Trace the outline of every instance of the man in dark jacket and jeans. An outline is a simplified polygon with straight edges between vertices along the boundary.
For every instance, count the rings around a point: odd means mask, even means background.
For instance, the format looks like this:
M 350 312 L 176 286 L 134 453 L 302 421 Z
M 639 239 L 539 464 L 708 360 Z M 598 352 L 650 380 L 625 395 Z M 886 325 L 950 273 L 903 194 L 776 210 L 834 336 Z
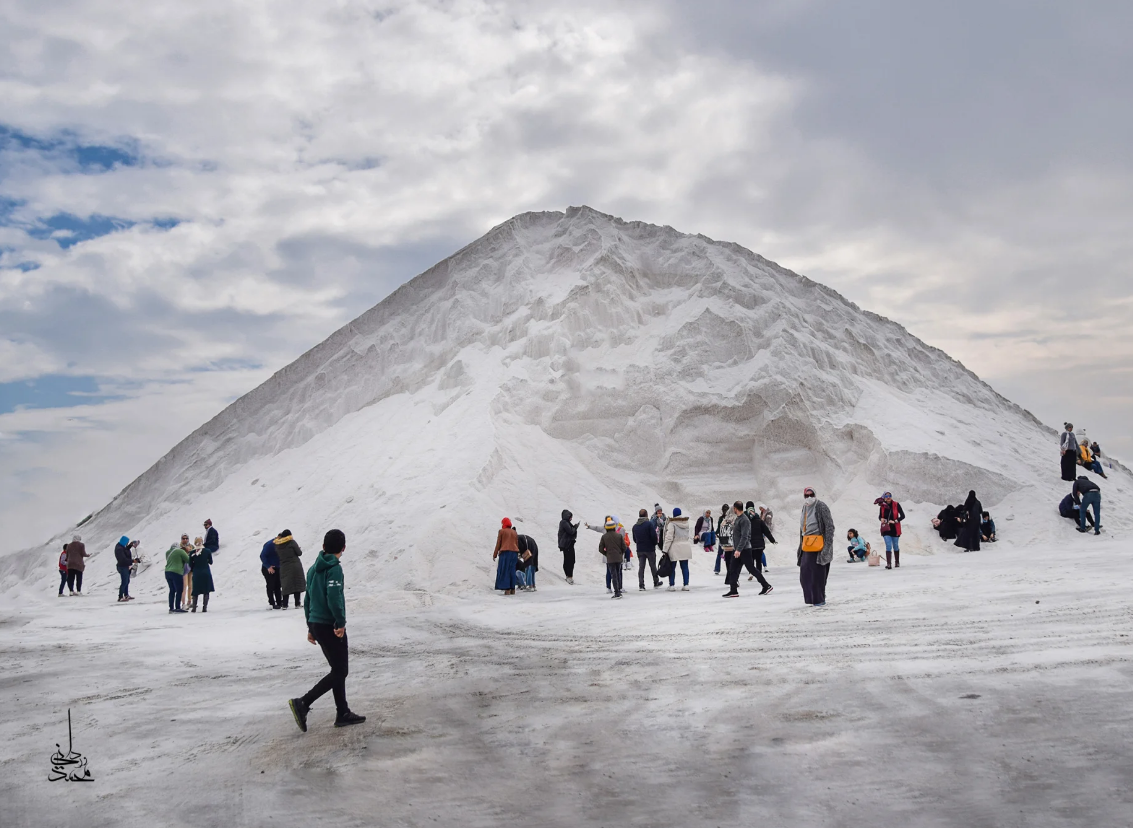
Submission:
M 275 538 L 267 540 L 260 552 L 261 572 L 265 580 L 265 585 L 268 602 L 271 609 L 284 609 L 282 592 L 279 555 L 276 550 Z
M 1087 507 L 1093 506 L 1093 514 L 1094 534 L 1099 536 L 1101 527 L 1100 515 L 1101 501 L 1101 491 L 1099 486 L 1086 476 L 1079 476 L 1075 482 L 1072 490 L 1073 502 L 1079 506 L 1079 526 L 1078 531 L 1084 533 L 1088 531 L 1086 527 L 1087 513 Z
M 573 516 L 569 510 L 563 510 L 558 532 L 558 546 L 563 555 L 563 569 L 568 584 L 573 584 L 573 574 L 575 563 L 575 546 L 579 523 L 570 523 Z
M 129 593 L 129 586 L 131 574 L 131 568 L 133 564 L 139 562 L 133 555 L 133 551 L 138 545 L 138 541 L 131 541 L 127 536 L 122 536 L 116 546 L 114 551 L 116 563 L 116 567 L 120 577 L 120 586 L 118 602 L 126 602 L 133 600 Z
M 657 537 L 654 523 L 649 519 L 647 510 L 641 508 L 638 520 L 632 530 L 632 536 L 636 546 L 639 562 L 639 591 L 646 591 L 644 577 L 646 564 L 648 564 L 652 578 L 654 589 L 659 588 L 662 584 L 661 580 L 657 577 L 656 564 Z
M 289 705 L 298 726 L 305 733 L 307 729 L 307 715 L 314 702 L 329 690 L 333 693 L 337 711 L 335 728 L 362 723 L 366 718 L 351 712 L 346 701 L 345 682 L 348 672 L 348 643 L 345 626 L 344 578 L 340 560 L 346 545 L 344 532 L 334 529 L 326 533 L 321 554 L 308 572 L 304 606 L 308 629 L 308 642 L 320 645 L 331 670 L 304 697 L 289 699 Z

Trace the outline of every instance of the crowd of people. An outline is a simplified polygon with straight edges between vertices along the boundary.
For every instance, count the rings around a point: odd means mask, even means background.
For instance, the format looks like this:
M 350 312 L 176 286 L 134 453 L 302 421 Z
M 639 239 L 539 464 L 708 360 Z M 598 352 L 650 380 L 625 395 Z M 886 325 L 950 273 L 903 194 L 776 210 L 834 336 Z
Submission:
M 1084 437 L 1079 439 L 1075 433 L 1073 423 L 1066 422 L 1060 440 L 1061 462 L 1060 460 L 1061 480 L 1072 483 L 1071 492 L 1059 503 L 1059 514 L 1077 520 L 1079 533 L 1088 533 L 1087 522 L 1096 535 L 1100 535 L 1102 527 L 1100 516 L 1101 510 L 1101 487 L 1086 475 L 1077 473 L 1077 466 L 1090 471 L 1105 479 L 1107 476 L 1100 461 L 1101 450 L 1096 441 L 1091 443 Z

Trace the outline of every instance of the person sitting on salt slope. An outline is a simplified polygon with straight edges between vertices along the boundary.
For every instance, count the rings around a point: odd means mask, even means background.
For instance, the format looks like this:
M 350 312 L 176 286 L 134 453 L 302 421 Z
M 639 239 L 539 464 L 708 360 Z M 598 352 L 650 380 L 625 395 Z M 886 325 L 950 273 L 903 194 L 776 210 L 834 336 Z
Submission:
M 994 521 L 991 517 L 989 512 L 983 511 L 981 514 L 981 540 L 984 542 L 994 542 L 997 540 L 996 535 L 996 529 Z
M 848 532 L 847 537 L 849 558 L 847 562 L 851 563 L 864 561 L 871 550 L 870 545 L 863 540 L 856 529 L 851 528 Z
M 949 505 L 942 510 L 932 522 L 933 527 L 937 530 L 941 539 L 946 541 L 956 539 L 958 532 L 958 528 L 957 507 Z
M 893 569 L 893 562 L 899 569 L 899 540 L 902 533 L 901 523 L 905 519 L 905 515 L 899 502 L 893 500 L 891 492 L 886 492 L 875 501 L 875 505 L 879 505 L 879 518 L 881 525 L 881 530 L 886 550 L 886 570 Z
M 1059 512 L 1061 517 L 1066 518 L 1078 523 L 1080 507 L 1074 502 L 1073 493 L 1066 495 L 1059 504 Z M 1094 526 L 1093 516 L 1087 513 L 1086 518 L 1090 527 Z
M 493 560 L 497 562 L 497 571 L 495 589 L 503 591 L 505 595 L 514 595 L 518 580 L 516 576 L 516 567 L 518 559 L 518 535 L 508 517 L 502 519 L 493 554 Z
M 689 591 L 689 563 L 692 547 L 689 530 L 688 517 L 683 515 L 681 509 L 674 508 L 672 517 L 664 522 L 663 551 L 675 565 L 679 563 L 683 579 L 682 591 Z M 668 591 L 675 591 L 675 569 L 670 571 L 669 578 L 670 585 Z
M 281 591 L 283 595 L 283 608 L 287 608 L 288 596 L 294 596 L 294 605 L 296 609 L 300 608 L 300 594 L 306 592 L 306 578 L 300 558 L 302 554 L 302 549 L 293 537 L 291 531 L 284 529 L 273 542 L 280 562 L 280 573 Z
M 1085 468 L 1098 474 L 1103 478 L 1107 478 L 1103 468 L 1092 452 L 1087 439 L 1082 438 L 1079 448 L 1079 463 Z
M 980 517 L 982 513 L 982 506 L 973 489 L 969 494 L 961 511 L 958 511 L 961 521 L 959 532 L 955 545 L 968 551 L 980 551 Z
M 1086 519 L 1089 507 L 1093 506 L 1094 530 L 1095 535 L 1099 535 L 1102 527 L 1100 520 L 1101 498 L 1101 491 L 1099 486 L 1084 475 L 1078 477 L 1072 489 L 1073 501 L 1079 505 L 1079 532 L 1083 533 L 1087 532 L 1086 525 Z
M 616 521 L 612 517 L 605 520 L 605 531 L 599 543 L 599 553 L 604 556 L 606 562 L 608 591 L 612 588 L 613 598 L 620 599 L 622 595 L 623 576 L 622 563 L 625 550 L 625 536 L 618 530 Z

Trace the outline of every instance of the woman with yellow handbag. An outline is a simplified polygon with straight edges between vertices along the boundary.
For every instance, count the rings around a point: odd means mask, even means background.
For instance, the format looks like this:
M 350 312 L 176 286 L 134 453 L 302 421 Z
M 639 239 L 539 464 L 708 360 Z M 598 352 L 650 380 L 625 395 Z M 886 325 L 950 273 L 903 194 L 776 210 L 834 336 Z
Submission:
M 829 508 L 825 503 L 817 499 L 815 491 L 808 486 L 804 491 L 804 500 L 800 524 L 800 542 L 798 552 L 798 562 L 800 569 L 800 580 L 805 603 L 817 607 L 824 607 L 826 602 L 825 589 L 833 554 L 833 540 L 835 528 Z

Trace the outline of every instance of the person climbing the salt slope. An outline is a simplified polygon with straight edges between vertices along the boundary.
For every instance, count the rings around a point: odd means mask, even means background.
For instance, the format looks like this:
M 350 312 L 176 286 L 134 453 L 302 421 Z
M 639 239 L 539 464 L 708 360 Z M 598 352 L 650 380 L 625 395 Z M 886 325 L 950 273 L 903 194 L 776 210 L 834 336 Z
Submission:
M 288 604 L 288 595 L 293 596 L 295 609 L 300 607 L 300 594 L 306 590 L 306 582 L 301 561 L 302 550 L 289 529 L 284 529 L 273 541 L 280 564 L 280 579 L 283 598 L 282 607 L 286 608 Z
M 568 510 L 563 510 L 558 532 L 558 547 L 563 555 L 563 570 L 568 584 L 573 584 L 573 573 L 575 565 L 577 535 L 579 523 L 570 523 L 574 515 Z
M 1078 532 L 1083 533 L 1088 532 L 1086 528 L 1087 512 L 1091 506 L 1093 510 L 1094 535 L 1099 535 L 1102 525 L 1100 520 L 1101 502 L 1101 491 L 1099 486 L 1084 475 L 1077 478 L 1072 489 L 1073 500 L 1079 507 L 1078 517 L 1079 521 Z
M 741 561 L 750 573 L 748 580 L 758 579 L 762 589 L 759 595 L 765 595 L 773 590 L 763 575 L 763 571 L 765 564 L 765 551 L 767 539 L 773 544 L 777 543 L 772 534 L 770 528 L 766 526 L 755 506 L 754 502 L 748 501 L 746 505 L 746 514 L 751 525 L 750 539 L 751 545 L 751 555 L 745 559 L 741 553 Z
M 211 570 L 211 564 L 213 563 L 212 552 L 201 543 L 195 545 L 194 551 L 190 555 L 190 565 L 192 573 L 192 601 L 190 609 L 192 613 L 197 612 L 199 596 L 203 596 L 203 607 L 202 612 L 207 612 L 210 594 L 215 590 Z
M 1076 478 L 1075 468 L 1078 456 L 1078 442 L 1071 423 L 1064 423 L 1065 430 L 1061 436 L 1060 441 L 1061 463 L 1061 476 L 1064 481 L 1073 482 Z
M 679 563 L 683 581 L 681 591 L 689 591 L 689 561 L 691 557 L 692 547 L 687 516 L 683 516 L 681 508 L 673 508 L 672 517 L 664 522 L 663 550 L 666 555 L 674 564 L 674 569 L 670 570 L 668 591 L 675 591 L 675 565 Z
M 502 519 L 493 554 L 493 560 L 497 562 L 497 569 L 495 589 L 503 591 L 505 595 L 514 595 L 518 580 L 516 574 L 519 550 L 518 535 L 508 517 Z
M 625 551 L 625 535 L 618 531 L 618 523 L 611 517 L 606 520 L 604 527 L 605 532 L 599 542 L 599 551 L 604 557 L 606 562 L 608 591 L 612 586 L 613 598 L 618 599 L 622 597 L 623 576 L 622 564 Z
M 1079 448 L 1079 463 L 1085 468 L 1096 473 L 1103 478 L 1107 478 L 1103 468 L 1091 450 L 1088 439 L 1082 438 Z
M 800 540 L 797 554 L 800 571 L 800 582 L 805 603 L 817 607 L 824 607 L 826 603 L 826 587 L 830 564 L 833 557 L 833 537 L 835 528 L 829 508 L 823 501 L 818 500 L 814 489 L 807 487 L 804 491 L 804 500 L 800 521 Z
M 67 566 L 67 544 L 64 544 L 58 560 L 58 568 L 60 576 L 60 581 L 58 593 L 58 597 L 63 597 L 63 592 L 64 588 L 67 584 L 68 571 Z
M 728 561 L 733 550 L 732 540 L 734 521 L 736 516 L 731 506 L 724 504 L 721 508 L 721 516 L 718 526 L 718 551 L 714 570 L 714 574 L 721 574 L 721 563 L 723 562 L 726 577 L 728 566 Z
M 351 712 L 347 702 L 345 685 L 349 662 L 344 591 L 344 576 L 340 560 L 346 547 L 345 533 L 333 528 L 325 534 L 321 553 L 306 574 L 304 608 L 308 631 L 307 639 L 310 644 L 319 644 L 331 670 L 303 696 L 289 700 L 289 706 L 300 731 L 307 732 L 307 717 L 313 704 L 328 691 L 332 692 L 336 708 L 335 728 L 364 723 L 367 717 Z
M 632 530 L 632 536 L 637 548 L 639 576 L 639 591 L 646 591 L 644 575 L 647 562 L 649 567 L 654 589 L 658 588 L 663 584 L 657 575 L 657 565 L 656 552 L 658 544 L 654 525 L 649 519 L 647 510 L 643 508 L 639 512 L 639 517 Z
M 886 492 L 874 502 L 879 506 L 879 515 L 880 527 L 886 550 L 886 570 L 900 567 L 899 554 L 899 540 L 902 533 L 902 522 L 905 518 L 905 514 L 899 502 L 895 501 L 890 492 Z
M 1080 506 L 1074 502 L 1074 495 L 1071 493 L 1065 496 L 1060 503 L 1058 509 L 1061 517 L 1069 519 L 1078 524 L 1079 522 Z M 1092 515 L 1086 514 L 1086 520 L 1092 529 L 1094 526 L 1094 520 Z
M 980 551 L 980 534 L 981 516 L 983 511 L 981 503 L 978 499 L 974 490 L 969 493 L 964 505 L 957 510 L 961 520 L 957 539 L 954 545 L 969 551 Z

